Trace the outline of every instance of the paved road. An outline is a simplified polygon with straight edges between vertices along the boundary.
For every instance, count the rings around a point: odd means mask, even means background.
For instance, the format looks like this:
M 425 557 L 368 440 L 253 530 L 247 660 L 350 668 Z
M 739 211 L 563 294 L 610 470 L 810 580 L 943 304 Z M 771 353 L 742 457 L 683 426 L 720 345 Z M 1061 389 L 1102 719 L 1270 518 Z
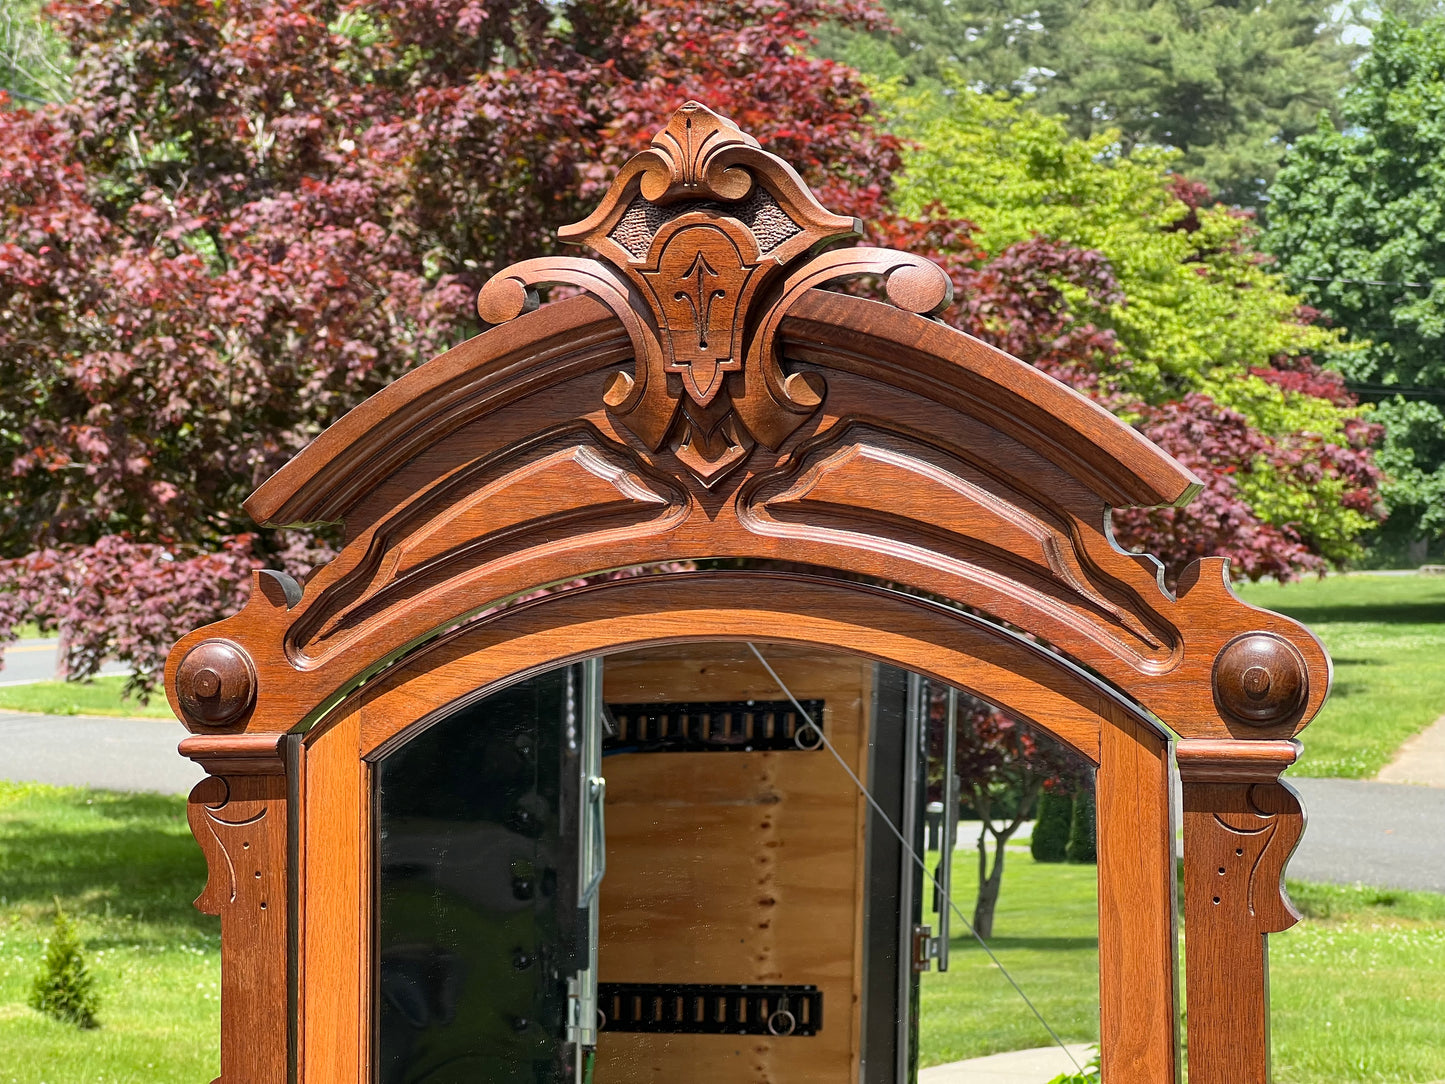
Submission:
M 1291 780 L 1305 800 L 1309 825 L 1287 872 L 1292 878 L 1445 892 L 1445 788 L 1349 780 L 1304 778 Z M 198 767 L 177 754 L 176 745 L 186 732 L 174 721 L 30 715 L 0 712 L 0 778 L 129 790 L 145 790 L 184 794 L 204 775 Z
M 186 794 L 205 772 L 175 750 L 186 732 L 175 720 L 143 720 L 11 713 L 0 711 L 0 779 L 68 785 L 86 785 L 109 789 Z
M 3 653 L 3 667 L 0 671 L 0 685 L 20 684 L 35 681 L 51 680 L 55 678 L 57 638 L 20 640 L 6 647 Z M 101 669 L 101 674 L 114 674 L 127 672 L 125 667 L 117 663 L 105 663 Z
M 1290 778 L 1290 782 L 1302 795 L 1307 813 L 1307 829 L 1286 873 L 1293 878 L 1331 883 L 1362 883 L 1385 887 L 1445 892 L 1445 788 L 1340 779 Z

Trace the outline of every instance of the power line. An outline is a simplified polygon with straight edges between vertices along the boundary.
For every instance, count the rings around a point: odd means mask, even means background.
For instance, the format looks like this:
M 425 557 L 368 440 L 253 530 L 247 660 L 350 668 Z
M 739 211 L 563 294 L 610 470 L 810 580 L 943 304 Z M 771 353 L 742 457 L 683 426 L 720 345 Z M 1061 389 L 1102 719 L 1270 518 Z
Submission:
M 1368 280 L 1339 277 L 1307 276 L 1290 276 L 1299 280 L 1320 283 L 1337 283 L 1376 286 L 1392 286 L 1427 289 L 1433 288 L 1434 283 L 1386 280 Z
M 12 97 L 40 104 L 55 104 L 49 100 L 33 96 L 4 86 L 0 86 L 0 90 Z
M 967 931 L 972 935 L 995 966 L 1033 1013 L 1040 1023 L 1081 1074 L 1084 1070 L 1070 1049 L 994 953 L 993 949 L 966 918 L 914 848 L 892 821 L 871 793 L 836 749 L 823 730 L 814 720 L 762 654 L 753 642 L 748 642 L 749 648 L 804 720 L 808 728 L 813 730 L 884 824 L 898 840 L 906 854 L 919 868 Z

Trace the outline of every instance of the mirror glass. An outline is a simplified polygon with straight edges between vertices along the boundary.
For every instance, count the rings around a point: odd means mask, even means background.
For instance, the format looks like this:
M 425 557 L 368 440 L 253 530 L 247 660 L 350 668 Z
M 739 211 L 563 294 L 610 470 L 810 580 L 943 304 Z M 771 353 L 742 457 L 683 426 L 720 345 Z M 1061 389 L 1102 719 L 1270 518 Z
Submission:
M 1015 951 L 1048 1008 L 1075 1007 L 1064 1038 L 1097 1034 L 1098 970 L 1086 976 L 1091 932 L 1080 915 L 1092 866 L 1036 863 L 1026 847 L 1039 794 L 1086 787 L 1082 758 L 990 707 L 909 672 L 827 648 L 758 643 L 701 642 L 623 652 L 546 672 L 450 708 L 415 728 L 376 763 L 377 888 L 376 1061 L 380 1084 L 461 1084 L 828 1081 L 888 1084 L 919 1079 L 920 1068 L 990 1051 L 990 1042 L 1045 1046 L 1049 1037 L 997 969 Z M 994 921 L 995 960 L 968 934 L 981 884 L 987 894 L 994 865 L 977 863 L 981 816 L 1008 840 Z M 1050 960 L 1069 952 L 1066 982 L 1050 977 Z M 968 817 L 950 834 L 945 802 Z

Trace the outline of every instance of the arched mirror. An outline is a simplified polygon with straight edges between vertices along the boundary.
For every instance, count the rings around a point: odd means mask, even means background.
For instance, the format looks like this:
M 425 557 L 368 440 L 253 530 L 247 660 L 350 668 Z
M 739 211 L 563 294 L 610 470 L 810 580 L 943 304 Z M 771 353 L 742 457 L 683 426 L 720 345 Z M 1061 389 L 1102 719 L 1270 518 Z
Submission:
M 1328 657 L 1303 627 L 1235 598 L 1222 559 L 1198 561 L 1167 591 L 1154 560 L 1113 545 L 1110 508 L 1188 502 L 1197 480 L 1120 420 L 1030 367 L 931 318 L 952 295 L 940 269 L 905 252 L 836 246 L 860 226 L 821 207 L 791 168 L 705 106 L 688 102 L 620 173 L 594 215 L 561 233 L 599 257 L 527 260 L 494 276 L 477 303 L 491 329 L 408 374 L 337 423 L 254 494 L 246 507 L 262 525 L 343 524 L 341 552 L 304 582 L 260 571 L 244 610 L 180 640 L 167 663 L 167 694 L 192 733 L 181 749 L 210 772 L 191 796 L 190 821 L 211 868 L 199 905 L 222 916 L 222 1084 L 419 1084 L 664 1081 L 913 1083 L 931 1020 L 967 1016 L 946 995 L 971 918 L 951 878 L 971 843 L 951 832 L 954 811 L 992 816 L 994 793 L 967 778 L 969 727 L 993 726 L 1053 743 L 1097 810 L 1097 972 L 1087 1008 L 1108 1084 L 1178 1082 L 1183 995 L 1193 1084 L 1265 1084 L 1269 1076 L 1265 936 L 1295 920 L 1279 880 L 1303 822 L 1298 800 L 1278 779 L 1329 688 Z M 1185 982 L 1178 983 L 1175 828 L 1183 827 Z M 856 274 L 884 282 L 889 305 L 822 288 Z M 538 307 L 535 287 L 556 282 L 588 293 Z M 1182 778 L 1182 827 L 1170 802 L 1171 760 Z M 949 810 L 930 839 L 929 803 Z M 1011 798 L 1021 820 L 1038 790 Z
M 1008 747 L 977 749 L 996 726 L 1026 726 L 991 717 L 982 703 L 919 674 L 836 649 L 795 644 L 692 641 L 594 656 L 464 698 L 397 734 L 371 754 L 375 835 L 375 1060 L 378 1081 L 624 1082 L 687 1078 L 703 1064 L 713 1082 L 911 1079 L 922 1057 L 923 974 L 947 974 L 953 941 L 971 940 L 970 919 L 951 898 L 957 817 L 929 832 L 931 799 L 952 750 L 956 777 L 939 792 L 957 810 L 965 772 L 983 756 L 1008 757 Z M 1025 804 L 998 815 L 1027 818 L 1038 791 L 1030 784 L 999 798 Z M 1058 743 L 1058 756 L 1091 768 L 1085 756 Z M 993 779 L 968 791 L 979 806 Z M 1030 731 L 1022 740 L 1041 745 L 1048 735 Z

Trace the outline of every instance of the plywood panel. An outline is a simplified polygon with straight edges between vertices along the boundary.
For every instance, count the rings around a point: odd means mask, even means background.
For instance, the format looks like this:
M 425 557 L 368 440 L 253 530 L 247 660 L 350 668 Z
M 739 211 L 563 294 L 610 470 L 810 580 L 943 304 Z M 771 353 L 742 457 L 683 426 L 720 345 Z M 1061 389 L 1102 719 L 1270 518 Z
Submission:
M 600 978 L 607 982 L 813 983 L 824 991 L 824 1026 L 817 1037 L 779 1038 L 603 1034 L 596 1077 L 599 1084 L 695 1080 L 703 1070 L 710 1084 L 774 1084 L 855 1079 L 861 956 L 864 801 L 830 753 L 820 752 L 657 753 L 614 756 L 603 761 L 608 784 L 608 872 L 601 895 Z M 783 694 L 744 645 L 698 644 L 608 658 L 604 694 L 612 702 L 782 699 Z M 798 699 L 825 699 L 824 728 L 838 752 L 861 776 L 865 771 L 873 664 L 861 658 L 813 650 L 759 645 Z

